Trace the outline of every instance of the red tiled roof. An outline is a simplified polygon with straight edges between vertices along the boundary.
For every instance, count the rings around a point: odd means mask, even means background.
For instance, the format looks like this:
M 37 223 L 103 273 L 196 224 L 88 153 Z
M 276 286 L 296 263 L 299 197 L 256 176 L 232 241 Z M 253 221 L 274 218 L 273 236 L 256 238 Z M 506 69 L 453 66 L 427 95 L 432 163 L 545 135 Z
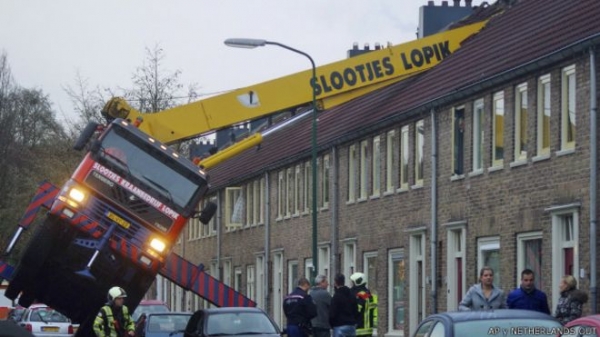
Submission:
M 480 33 L 470 39 L 456 52 L 430 71 L 371 93 L 332 109 L 320 113 L 318 125 L 318 138 L 319 148 L 324 149 L 332 145 L 368 133 L 371 129 L 381 125 L 381 121 L 425 109 L 428 103 L 460 91 L 475 84 L 492 79 L 583 40 L 600 35 L 600 20 L 596 17 L 600 11 L 600 0 L 521 0 L 493 17 Z M 265 138 L 259 150 L 249 150 L 211 170 L 211 183 L 214 188 L 222 188 L 274 168 L 310 158 L 311 142 L 311 118 L 308 118 Z M 483 8 L 474 14 L 480 16 L 496 12 L 501 3 L 496 3 L 488 9 Z

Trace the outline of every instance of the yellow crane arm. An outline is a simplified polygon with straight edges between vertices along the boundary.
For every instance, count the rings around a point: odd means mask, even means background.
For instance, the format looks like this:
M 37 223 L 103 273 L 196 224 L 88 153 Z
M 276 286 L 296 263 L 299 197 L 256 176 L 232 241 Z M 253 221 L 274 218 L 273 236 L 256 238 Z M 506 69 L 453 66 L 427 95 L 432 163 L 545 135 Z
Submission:
M 253 85 L 226 93 L 151 114 L 144 114 L 134 109 L 122 98 L 113 98 L 105 106 L 102 112 L 107 116 L 132 120 L 144 119 L 138 128 L 166 144 L 195 137 L 210 131 L 266 116 L 276 112 L 311 103 L 313 91 L 321 107 L 328 108 L 341 104 L 379 88 L 407 78 L 435 66 L 459 48 L 462 41 L 478 31 L 485 25 L 486 20 L 413 41 L 373 51 L 354 57 L 317 67 L 315 83 L 311 83 L 312 69 Z

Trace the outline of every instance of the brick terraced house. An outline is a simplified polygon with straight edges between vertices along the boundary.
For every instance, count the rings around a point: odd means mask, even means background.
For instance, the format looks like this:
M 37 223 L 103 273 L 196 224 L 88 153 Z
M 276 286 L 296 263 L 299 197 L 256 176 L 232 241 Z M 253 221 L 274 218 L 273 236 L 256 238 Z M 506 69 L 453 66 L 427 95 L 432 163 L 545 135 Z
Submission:
M 407 336 L 422 318 L 434 312 L 454 310 L 469 286 L 478 281 L 478 269 L 487 264 L 495 269 L 495 283 L 507 292 L 518 286 L 521 269 L 532 268 L 537 274 L 537 286 L 549 294 L 551 309 L 557 304 L 560 276 L 573 273 L 592 298 L 584 307 L 586 313 L 597 311 L 597 233 L 598 187 L 597 90 L 600 37 L 600 0 L 503 0 L 474 10 L 472 16 L 457 25 L 489 19 L 488 25 L 434 69 L 320 113 L 318 124 L 318 271 L 332 278 L 338 271 L 348 275 L 358 270 L 368 275 L 368 285 L 378 296 L 378 336 Z M 248 151 L 212 170 L 213 200 L 219 204 L 219 213 L 208 226 L 194 221 L 176 249 L 189 260 L 202 262 L 209 272 L 249 296 L 283 325 L 282 300 L 299 276 L 310 275 L 312 266 L 311 183 L 311 120 L 306 120 L 266 138 L 259 149 Z M 205 305 L 201 299 L 185 295 L 163 279 L 158 281 L 159 296 L 170 302 L 173 309 L 187 309 Z

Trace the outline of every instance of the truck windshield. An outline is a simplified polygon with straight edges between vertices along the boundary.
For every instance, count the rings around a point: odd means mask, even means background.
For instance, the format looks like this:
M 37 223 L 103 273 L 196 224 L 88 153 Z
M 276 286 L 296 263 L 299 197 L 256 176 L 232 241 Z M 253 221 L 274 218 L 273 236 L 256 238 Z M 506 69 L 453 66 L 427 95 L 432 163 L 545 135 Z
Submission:
M 194 206 L 189 203 L 195 202 L 197 193 L 206 186 L 206 182 L 200 174 L 196 173 L 165 152 L 160 150 L 124 129 L 118 127 L 114 127 L 103 137 L 99 154 L 102 157 L 114 167 L 118 168 L 128 180 L 140 182 L 166 203 L 174 206 L 180 211 Z

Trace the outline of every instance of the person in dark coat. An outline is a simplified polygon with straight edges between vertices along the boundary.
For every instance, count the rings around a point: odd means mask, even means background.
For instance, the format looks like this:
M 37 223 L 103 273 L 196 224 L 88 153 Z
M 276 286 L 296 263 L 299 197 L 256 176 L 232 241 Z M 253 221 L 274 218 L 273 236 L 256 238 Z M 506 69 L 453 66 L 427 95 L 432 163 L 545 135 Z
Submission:
M 559 287 L 560 293 L 561 295 L 558 301 L 554 315 L 558 321 L 564 325 L 565 324 L 577 318 L 581 317 L 583 304 L 587 302 L 588 298 L 587 294 L 577 288 L 577 280 L 571 275 L 565 275 L 561 280 Z
M 345 276 L 342 274 L 337 274 L 334 280 L 335 292 L 332 298 L 329 316 L 329 320 L 330 324 L 333 329 L 333 337 L 352 337 L 356 336 L 356 326 L 358 322 L 358 313 L 359 315 L 357 299 L 351 291 L 345 284 Z
M 311 332 L 311 319 L 317 316 L 317 308 L 311 297 L 307 292 L 310 287 L 309 281 L 305 278 L 300 278 L 294 291 L 293 291 L 283 300 L 283 309 L 287 319 L 287 335 L 290 337 L 307 337 Z
M 510 309 L 521 309 L 532 310 L 550 314 L 547 297 L 545 293 L 535 287 L 535 277 L 534 272 L 530 269 L 526 269 L 521 272 L 521 283 L 520 287 L 510 292 L 507 298 L 507 307 Z

